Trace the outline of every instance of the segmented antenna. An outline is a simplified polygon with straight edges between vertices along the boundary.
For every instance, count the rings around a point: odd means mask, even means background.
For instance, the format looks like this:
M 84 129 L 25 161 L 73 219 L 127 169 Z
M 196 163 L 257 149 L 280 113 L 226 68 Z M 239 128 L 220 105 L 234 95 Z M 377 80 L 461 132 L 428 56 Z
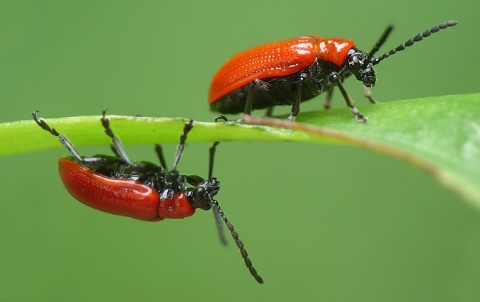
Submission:
M 374 66 L 378 64 L 383 60 L 389 57 L 399 51 L 401 51 L 414 44 L 415 43 L 420 41 L 434 33 L 435 33 L 443 29 L 457 25 L 456 21 L 451 20 L 451 21 L 444 22 L 429 29 L 421 33 L 402 44 L 377 58 L 370 61 Z M 376 44 L 375 46 L 372 51 L 376 49 Z M 383 40 L 381 39 L 378 41 L 380 42 Z
M 217 211 L 225 223 L 231 234 L 235 242 L 239 249 L 243 259 L 252 276 L 255 278 L 258 283 L 263 284 L 264 282 L 261 276 L 257 272 L 248 256 L 248 254 L 245 248 L 243 242 L 239 238 L 239 234 L 235 231 L 233 226 L 228 219 L 218 204 L 217 200 L 212 200 L 211 205 L 215 210 L 215 207 Z

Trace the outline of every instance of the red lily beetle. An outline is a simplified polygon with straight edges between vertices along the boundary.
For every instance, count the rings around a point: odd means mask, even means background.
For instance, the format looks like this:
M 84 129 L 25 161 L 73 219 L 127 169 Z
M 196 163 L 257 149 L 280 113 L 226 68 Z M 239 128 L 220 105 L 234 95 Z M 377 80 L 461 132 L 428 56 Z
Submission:
M 236 55 L 226 62 L 218 71 L 212 81 L 209 92 L 209 101 L 211 110 L 226 114 L 241 113 L 250 115 L 252 109 L 260 109 L 269 108 L 268 112 L 271 113 L 271 107 L 278 105 L 293 105 L 288 121 L 294 121 L 299 112 L 300 102 L 311 99 L 325 91 L 327 92 L 324 108 L 329 109 L 334 85 L 338 86 L 348 106 L 358 121 L 366 121 L 366 117 L 359 112 L 343 87 L 342 82 L 353 74 L 364 85 L 364 95 L 373 103 L 377 102 L 372 98 L 369 88 L 375 86 L 376 80 L 376 75 L 373 67 L 388 57 L 441 30 L 456 25 L 457 21 L 447 21 L 431 28 L 377 58 L 373 56 L 384 43 L 393 29 L 393 25 L 388 27 L 369 53 L 357 49 L 353 41 L 340 38 L 322 38 L 318 36 L 304 36 L 282 41 L 269 43 L 248 49 Z
M 119 138 L 115 135 L 110 127 L 110 119 L 106 117 L 106 110 L 104 110 L 101 121 L 106 133 L 112 140 L 112 149 L 116 156 L 102 155 L 96 155 L 89 157 L 81 157 L 65 135 L 59 133 L 48 125 L 44 119 L 37 117 L 37 111 L 32 113 L 34 120 L 42 129 L 59 138 L 60 141 L 73 155 L 59 160 L 59 168 L 60 176 L 68 192 L 75 198 L 86 205 L 101 211 L 147 221 L 159 221 L 169 218 L 175 219 L 188 217 L 194 214 L 196 209 L 208 210 L 213 209 L 221 241 L 226 243 L 223 233 L 222 219 L 226 225 L 239 249 L 243 259 L 251 274 L 259 283 L 263 283 L 263 279 L 259 276 L 250 259 L 238 234 L 220 207 L 218 201 L 214 199 L 220 188 L 220 182 L 212 176 L 214 156 L 218 141 L 210 149 L 209 176 L 207 180 L 195 175 L 180 175 L 176 169 L 183 152 L 188 133 L 193 127 L 193 120 L 189 120 L 184 127 L 176 153 L 172 170 L 167 170 L 161 146 L 157 144 L 155 150 L 162 166 L 145 161 L 134 162 L 129 159 Z M 216 119 L 226 119 L 221 116 Z

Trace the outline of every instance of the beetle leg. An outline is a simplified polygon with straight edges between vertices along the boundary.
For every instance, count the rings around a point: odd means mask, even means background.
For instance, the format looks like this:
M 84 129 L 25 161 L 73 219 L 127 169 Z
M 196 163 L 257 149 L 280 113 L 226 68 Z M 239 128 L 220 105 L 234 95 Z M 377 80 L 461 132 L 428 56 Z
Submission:
M 69 151 L 77 160 L 81 162 L 85 162 L 83 158 L 78 153 L 73 145 L 68 139 L 65 135 L 59 133 L 53 128 L 51 128 L 43 118 L 38 118 L 37 115 L 38 111 L 35 111 L 31 113 L 34 120 L 37 124 L 39 126 L 44 130 L 48 132 L 54 136 L 57 136 L 59 140 Z
M 211 179 L 213 174 L 214 159 L 216 150 L 216 148 L 219 144 L 221 142 L 217 141 L 215 142 L 214 142 L 212 146 L 209 150 L 209 165 L 208 178 Z M 223 120 L 224 122 L 228 122 L 228 118 L 222 115 L 218 115 L 215 119 L 215 122 L 220 122 L 218 121 Z
M 243 115 L 251 115 L 252 108 L 253 104 L 253 100 L 254 96 L 257 91 L 262 91 L 264 92 L 269 90 L 270 85 L 266 82 L 259 79 L 254 79 L 251 84 L 250 88 L 248 89 L 244 111 Z M 237 122 L 243 122 L 243 117 L 242 119 Z
M 215 141 L 211 148 L 210 146 L 209 153 L 209 169 L 208 178 L 211 179 L 213 174 L 214 159 L 216 150 L 216 148 L 219 144 L 220 142 L 217 141 L 216 143 Z
M 294 101 L 292 107 L 291 113 L 287 120 L 290 122 L 294 122 L 296 117 L 299 113 L 300 109 L 301 95 L 303 90 L 304 82 L 305 78 L 306 80 L 307 74 L 305 73 L 301 73 L 300 76 L 298 83 L 297 83 L 294 97 Z
M 219 144 L 221 142 L 217 141 L 213 143 L 212 147 L 210 147 L 209 152 L 209 162 L 208 179 L 211 179 L 213 175 L 214 158 L 215 156 L 216 148 Z M 228 120 L 225 116 L 221 115 L 219 115 L 215 118 L 215 122 L 222 120 L 225 122 L 228 122 Z
M 223 245 L 227 245 L 227 242 L 224 231 L 223 226 L 222 218 L 220 212 L 219 212 L 217 207 L 213 207 L 213 214 L 215 219 L 217 230 L 219 237 L 220 241 Z M 209 149 L 209 179 L 213 178 L 212 177 L 213 171 L 214 158 L 216 150 L 216 148 L 220 142 L 214 142 L 213 146 Z
M 177 147 L 176 153 L 174 159 L 173 168 L 172 166 L 172 171 L 176 170 L 178 164 L 180 160 L 184 150 L 185 144 L 187 137 L 188 134 L 193 127 L 193 119 L 190 119 L 185 125 L 183 130 L 183 134 L 180 135 L 180 141 L 178 146 Z
M 323 105 L 324 109 L 330 109 L 331 107 L 332 98 L 333 92 L 333 87 L 330 87 L 326 92 L 326 97 Z
M 250 89 L 249 89 L 247 94 L 245 107 L 244 110 L 244 115 L 251 115 L 253 100 L 253 96 L 257 85 L 259 80 L 257 79 L 255 79 L 252 83 Z
M 167 166 L 163 153 L 163 150 L 161 146 L 162 145 L 156 144 L 155 147 L 155 151 L 162 167 L 163 168 L 168 171 Z
M 222 218 L 217 208 L 218 207 L 213 207 L 213 212 L 216 223 L 218 235 L 220 240 L 223 245 L 226 245 L 227 243 L 226 237 L 224 231 L 223 225 Z M 213 176 L 214 159 L 215 157 L 216 148 L 220 142 L 216 141 L 209 150 L 209 166 L 208 177 L 210 180 Z M 228 120 L 225 116 L 221 115 L 219 115 L 215 118 L 215 122 L 222 120 L 225 122 L 229 121 Z
M 121 158 L 127 164 L 132 167 L 137 168 L 138 166 L 130 160 L 121 141 L 119 137 L 115 135 L 113 131 L 110 127 L 110 118 L 106 117 L 106 113 L 107 109 L 103 109 L 102 114 L 102 116 L 100 120 L 105 130 L 104 132 L 112 139 L 113 149 L 114 147 L 114 153 Z
M 270 107 L 267 107 L 265 114 L 266 117 L 272 117 L 273 113 L 273 106 L 268 106 Z
M 363 84 L 363 88 L 364 96 L 373 104 L 378 104 L 378 101 L 375 100 L 372 95 L 370 88 L 364 85 Z
M 213 175 L 214 158 L 215 156 L 216 148 L 219 144 L 221 142 L 217 141 L 215 142 L 214 142 L 212 146 L 209 150 L 209 164 L 208 179 L 211 179 Z M 221 115 L 217 115 L 215 119 L 215 122 L 222 120 L 225 122 L 228 122 L 228 120 L 225 116 Z
M 332 72 L 329 76 L 329 80 L 335 85 L 339 88 L 346 102 L 348 107 L 351 109 L 352 113 L 359 122 L 366 122 L 367 118 L 359 112 L 357 108 L 355 106 L 353 101 L 348 95 L 342 84 L 340 79 L 337 73 L 336 72 Z

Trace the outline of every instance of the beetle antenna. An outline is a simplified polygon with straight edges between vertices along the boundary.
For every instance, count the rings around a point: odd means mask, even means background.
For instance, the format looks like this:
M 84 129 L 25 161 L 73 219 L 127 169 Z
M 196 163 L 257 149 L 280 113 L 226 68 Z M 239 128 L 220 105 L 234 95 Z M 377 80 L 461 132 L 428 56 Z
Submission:
M 217 211 L 227 226 L 235 242 L 239 249 L 246 266 L 249 270 L 251 274 L 256 280 L 258 283 L 263 284 L 264 282 L 261 276 L 257 272 L 248 256 L 248 254 L 245 248 L 243 242 L 239 238 L 239 234 L 235 231 L 233 226 L 228 219 L 220 207 L 217 200 L 212 200 L 211 205 L 215 210 L 215 207 Z
M 217 207 L 213 207 L 213 212 L 216 223 L 218 233 L 219 237 L 220 240 L 223 245 L 227 245 L 227 242 L 223 227 L 222 219 Z M 211 179 L 213 176 L 214 156 L 215 157 L 216 148 L 220 142 L 216 141 L 209 150 L 209 164 L 208 179 Z M 222 120 L 226 122 L 228 120 L 225 116 L 221 115 L 220 115 L 215 118 L 215 122 Z
M 420 41 L 434 33 L 436 33 L 441 30 L 450 27 L 457 25 L 456 21 L 451 20 L 451 21 L 444 22 L 433 27 L 421 33 L 402 44 L 391 50 L 387 52 L 379 57 L 372 60 L 371 61 L 372 64 L 375 65 L 379 64 L 381 61 L 395 54 L 396 52 L 401 51 L 414 44 L 415 43 Z
M 181 135 L 180 136 L 180 141 L 178 147 L 177 145 L 177 150 L 175 156 L 173 165 L 172 170 L 173 171 L 177 169 L 177 166 L 180 160 L 184 150 L 185 144 L 187 137 L 188 134 L 193 127 L 193 119 L 190 119 L 185 125 L 183 130 L 183 134 Z
M 393 29 L 393 25 L 389 25 L 384 32 L 380 38 L 369 53 L 366 62 L 365 60 L 365 64 L 368 64 L 371 60 L 375 53 L 379 50 L 386 40 L 392 31 Z

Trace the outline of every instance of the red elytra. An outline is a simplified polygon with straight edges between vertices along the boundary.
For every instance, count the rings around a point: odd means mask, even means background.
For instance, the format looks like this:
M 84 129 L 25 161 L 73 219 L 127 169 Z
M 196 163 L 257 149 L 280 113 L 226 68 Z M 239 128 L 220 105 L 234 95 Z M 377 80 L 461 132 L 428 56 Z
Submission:
M 326 90 L 327 94 L 324 107 L 329 109 L 334 85 L 339 88 L 348 106 L 357 120 L 365 123 L 366 117 L 360 113 L 347 93 L 342 84 L 345 79 L 353 75 L 363 84 L 365 96 L 369 99 L 371 103 L 376 103 L 371 94 L 369 88 L 375 86 L 376 76 L 373 66 L 392 55 L 441 30 L 456 25 L 457 21 L 447 21 L 431 28 L 377 58 L 373 56 L 384 43 L 392 30 L 392 26 L 388 27 L 369 53 L 357 49 L 353 41 L 340 38 L 322 38 L 318 36 L 304 36 L 282 41 L 269 43 L 248 49 L 232 57 L 220 68 L 213 78 L 209 92 L 209 101 L 211 110 L 223 113 L 243 113 L 249 115 L 253 109 L 271 108 L 278 105 L 292 105 L 292 110 L 288 120 L 294 121 L 300 110 L 300 103 L 313 98 Z
M 193 175 L 180 175 L 176 169 L 183 152 L 188 133 L 193 127 L 193 119 L 185 124 L 175 156 L 173 168 L 167 171 L 161 147 L 156 145 L 156 152 L 162 166 L 145 161 L 138 161 L 134 162 L 129 159 L 121 142 L 110 127 L 110 119 L 105 116 L 105 109 L 100 120 L 106 133 L 112 140 L 112 149 L 117 156 L 101 155 L 96 155 L 89 157 L 81 157 L 65 135 L 59 133 L 48 125 L 44 119 L 37 117 L 37 111 L 32 113 L 34 121 L 44 130 L 57 137 L 73 156 L 59 159 L 59 170 L 60 176 L 68 192 L 75 198 L 86 205 L 104 212 L 147 221 L 159 221 L 169 218 L 175 219 L 188 217 L 194 214 L 196 209 L 213 210 L 221 242 L 227 243 L 223 233 L 222 219 L 230 232 L 250 273 L 259 283 L 263 283 L 263 279 L 259 276 L 250 259 L 238 234 L 220 207 L 218 201 L 214 199 L 220 188 L 220 182 L 212 175 L 214 156 L 218 142 L 214 143 L 210 150 L 209 175 L 208 179 Z M 216 119 L 225 119 L 223 116 Z
M 110 177 L 94 172 L 87 168 L 68 158 L 59 158 L 59 174 L 64 185 L 71 195 L 84 204 L 98 210 L 112 214 L 124 216 L 147 221 L 158 221 L 168 218 L 184 218 L 193 215 L 195 211 L 185 193 L 181 191 L 176 193 L 172 196 L 165 196 L 161 198 L 156 190 L 138 181 L 127 179 L 118 179 Z
M 312 64 L 319 58 L 322 60 L 332 62 L 338 66 L 342 65 L 346 57 L 349 50 L 355 46 L 354 42 L 349 40 L 334 38 L 323 39 L 317 36 L 305 36 L 297 38 L 264 44 L 247 50 L 236 55 L 227 61 L 217 72 L 212 81 L 209 93 L 209 102 L 214 103 L 221 97 L 251 82 L 256 79 L 262 79 L 287 76 L 298 72 Z

